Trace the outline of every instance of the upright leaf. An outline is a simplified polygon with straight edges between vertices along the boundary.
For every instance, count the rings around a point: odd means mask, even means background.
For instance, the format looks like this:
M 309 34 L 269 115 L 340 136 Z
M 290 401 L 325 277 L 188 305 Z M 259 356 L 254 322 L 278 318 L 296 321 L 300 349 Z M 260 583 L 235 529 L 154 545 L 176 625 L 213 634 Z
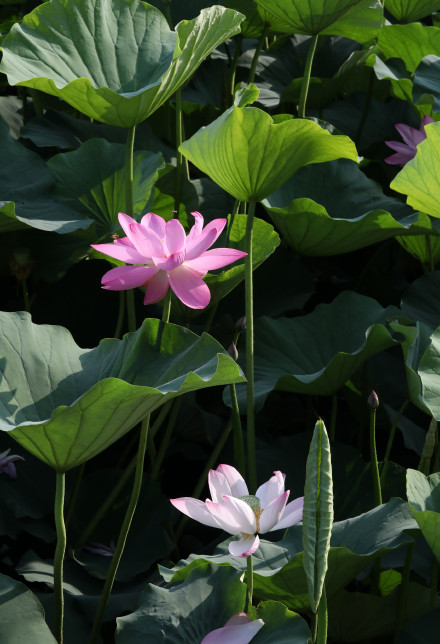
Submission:
M 440 473 L 435 473 L 427 477 L 422 473 L 408 468 L 407 473 L 407 497 L 413 514 L 425 538 L 432 550 L 436 558 L 440 563 Z
M 324 586 L 325 578 L 328 566 L 328 557 L 333 521 L 333 490 L 330 445 L 324 423 L 320 420 L 316 423 L 307 461 L 304 502 L 303 521 L 303 541 L 304 549 L 303 564 L 306 575 L 310 604 L 313 611 L 317 612 Z

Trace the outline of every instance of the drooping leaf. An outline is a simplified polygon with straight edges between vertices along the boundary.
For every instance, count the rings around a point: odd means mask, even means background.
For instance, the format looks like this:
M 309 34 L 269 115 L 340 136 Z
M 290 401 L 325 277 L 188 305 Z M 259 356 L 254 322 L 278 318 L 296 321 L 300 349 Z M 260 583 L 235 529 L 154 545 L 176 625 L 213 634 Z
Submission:
M 203 10 L 197 18 L 179 23 L 175 32 L 171 31 L 163 14 L 152 6 L 138 0 L 80 0 L 73 4 L 66 0 L 53 0 L 38 7 L 24 18 L 21 25 L 16 24 L 2 43 L 3 55 L 1 70 L 7 74 L 10 85 L 24 85 L 61 98 L 83 113 L 99 121 L 124 127 L 131 127 L 143 121 L 171 96 L 190 76 L 213 49 L 239 31 L 243 16 L 235 11 L 216 6 Z
M 181 145 L 179 149 L 188 159 L 209 176 L 224 189 L 240 201 L 260 200 L 272 193 L 300 168 L 311 163 L 318 163 L 342 157 L 357 160 L 357 154 L 353 143 L 345 136 L 332 135 L 314 122 L 302 119 L 290 119 L 277 123 L 266 113 L 254 107 L 241 108 L 233 106 L 207 127 L 201 129 L 192 137 Z
M 67 330 L 61 327 L 34 325 L 27 313 L 1 313 L 0 341 L 2 345 L 0 421 L 0 430 L 6 431 L 25 448 L 58 471 L 65 471 L 91 458 L 122 436 L 149 413 L 177 395 L 209 386 L 243 380 L 237 365 L 209 335 L 199 337 L 185 329 L 171 324 L 163 326 L 159 320 L 147 319 L 135 333 L 128 334 L 121 340 L 105 339 L 94 349 L 82 349 L 77 346 Z
M 324 3 L 320 0 L 296 0 L 292 2 L 288 0 L 255 0 L 262 18 L 265 23 L 269 24 L 271 29 L 281 33 L 341 35 L 362 42 L 366 42 L 375 36 L 381 29 L 383 9 L 380 2 L 373 0 L 328 0 Z
M 407 495 L 409 503 L 415 519 L 419 526 L 435 557 L 440 563 L 440 473 L 435 473 L 427 477 L 422 473 L 416 470 L 407 469 Z
M 324 423 L 320 420 L 316 423 L 311 443 L 307 461 L 304 500 L 303 521 L 303 541 L 304 547 L 303 564 L 307 580 L 310 605 L 313 612 L 317 613 L 323 590 L 328 564 L 328 557 L 333 521 L 333 490 L 331 457 L 329 441 Z

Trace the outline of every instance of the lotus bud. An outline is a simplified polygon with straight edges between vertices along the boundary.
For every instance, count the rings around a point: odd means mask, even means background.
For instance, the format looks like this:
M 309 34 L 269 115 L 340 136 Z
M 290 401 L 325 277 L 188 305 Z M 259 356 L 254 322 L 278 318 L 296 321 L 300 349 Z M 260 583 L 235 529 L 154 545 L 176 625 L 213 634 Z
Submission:
M 375 410 L 378 408 L 379 404 L 379 399 L 375 391 L 373 389 L 368 397 L 367 402 L 367 403 L 370 408 L 370 409 Z
M 238 360 L 238 351 L 236 346 L 234 342 L 233 341 L 229 347 L 228 347 L 227 351 L 232 358 L 236 361 Z

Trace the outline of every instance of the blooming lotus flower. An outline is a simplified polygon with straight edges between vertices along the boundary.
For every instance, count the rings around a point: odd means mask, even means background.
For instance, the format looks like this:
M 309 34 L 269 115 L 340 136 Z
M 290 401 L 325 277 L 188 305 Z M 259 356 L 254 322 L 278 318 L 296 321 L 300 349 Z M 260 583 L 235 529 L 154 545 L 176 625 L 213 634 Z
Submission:
M 417 145 L 426 138 L 425 127 L 428 123 L 433 123 L 434 121 L 431 117 L 426 115 L 422 119 L 419 130 L 407 125 L 399 123 L 395 125 L 396 128 L 404 140 L 404 143 L 393 141 L 385 141 L 386 145 L 397 152 L 397 153 L 385 158 L 385 162 L 389 164 L 403 166 L 415 156 L 417 151 Z
M 259 619 L 253 621 L 244 613 L 238 613 L 229 619 L 226 623 L 224 627 L 212 631 L 202 639 L 201 644 L 248 644 L 263 626 L 264 624 L 263 620 Z
M 186 497 L 171 499 L 171 503 L 180 511 L 205 525 L 220 528 L 233 535 L 240 535 L 240 540 L 229 543 L 229 551 L 233 556 L 246 557 L 254 553 L 260 544 L 258 534 L 289 527 L 302 520 L 303 504 L 303 496 L 287 504 L 290 491 L 284 491 L 284 481 L 285 475 L 278 471 L 265 483 L 257 489 L 256 495 L 250 495 L 246 483 L 240 474 L 234 467 L 222 464 L 215 470 L 210 470 L 208 478 L 209 487 L 212 499 L 207 499 L 205 503 L 194 498 Z
M 125 290 L 137 287 L 146 287 L 144 304 L 156 303 L 165 296 L 169 287 L 186 306 L 195 309 L 205 308 L 210 300 L 210 290 L 202 279 L 209 270 L 221 268 L 245 256 L 245 252 L 228 248 L 218 248 L 207 250 L 218 238 L 226 223 L 226 219 L 216 219 L 204 226 L 204 219 L 200 213 L 192 212 L 195 222 L 187 236 L 181 223 L 176 219 L 166 221 L 153 213 L 146 214 L 139 223 L 124 213 L 118 214 L 119 222 L 127 237 L 115 239 L 113 243 L 91 245 L 98 251 L 131 265 L 110 269 L 102 278 L 103 289 L 116 290 Z
M 13 461 L 24 460 L 24 458 L 18 455 L 13 454 L 9 455 L 11 450 L 10 448 L 0 454 L 0 473 L 6 473 L 10 478 L 15 480 L 17 477 L 16 468 Z

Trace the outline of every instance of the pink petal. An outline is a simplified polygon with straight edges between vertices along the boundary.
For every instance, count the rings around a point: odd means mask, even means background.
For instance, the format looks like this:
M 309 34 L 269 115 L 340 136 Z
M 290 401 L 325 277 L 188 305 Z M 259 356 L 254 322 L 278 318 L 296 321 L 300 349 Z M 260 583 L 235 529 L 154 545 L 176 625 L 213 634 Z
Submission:
M 387 164 L 394 165 L 398 165 L 403 167 L 405 164 L 413 158 L 413 156 L 409 157 L 408 155 L 400 153 L 396 153 L 384 159 L 384 160 Z
M 109 290 L 125 290 L 141 286 L 150 279 L 157 273 L 158 269 L 154 267 L 123 266 L 114 268 L 104 274 L 101 281 L 102 285 L 102 288 Z
M 245 615 L 238 623 L 230 623 L 240 616 L 235 616 L 229 620 L 223 628 L 216 629 L 204 637 L 201 644 L 248 644 L 264 625 L 264 621 L 260 619 L 252 621 Z
M 224 475 L 230 487 L 232 495 L 235 497 L 248 496 L 249 494 L 248 488 L 243 478 L 236 468 L 232 466 L 225 464 L 221 464 L 217 467 L 217 471 Z
M 166 224 L 165 220 L 161 217 L 153 213 L 146 213 L 141 220 L 142 226 L 149 229 L 155 233 L 163 242 L 164 238 L 165 240 Z
M 143 264 L 147 263 L 146 258 L 141 255 L 129 241 L 130 245 L 126 244 L 107 243 L 103 244 L 92 244 L 91 247 L 104 254 L 130 264 Z
M 251 622 L 251 620 L 247 615 L 246 613 L 242 612 L 234 615 L 226 622 L 225 626 L 229 626 L 238 625 L 249 623 Z
M 282 515 L 286 505 L 290 492 L 286 491 L 277 498 L 271 501 L 263 511 L 259 520 L 259 532 L 264 533 L 273 529 L 280 519 Z
M 404 141 L 408 146 L 412 148 L 416 148 L 417 144 L 421 142 L 426 136 L 424 132 L 420 132 L 419 130 L 407 125 L 403 124 L 396 124 L 395 126 Z
M 196 226 L 193 226 L 187 238 L 186 244 L 187 256 L 189 260 L 195 258 L 212 245 L 217 239 L 223 230 L 226 224 L 227 219 L 216 219 L 209 223 L 200 233 L 190 236 Z
M 411 155 L 411 159 L 415 155 L 416 151 L 417 150 L 405 144 L 405 143 L 394 141 L 385 141 L 386 145 L 392 149 L 400 153 L 407 155 Z
M 208 510 L 205 503 L 197 499 L 189 497 L 182 497 L 175 499 L 170 499 L 170 501 L 176 509 L 197 521 L 205 525 L 218 528 L 221 527 L 214 517 Z
M 279 471 L 275 471 L 273 476 L 265 483 L 257 489 L 256 495 L 260 500 L 260 504 L 263 509 L 284 492 L 284 483 L 285 475 Z
M 154 257 L 152 258 L 155 265 L 160 269 L 165 271 L 169 271 L 173 270 L 179 266 L 184 262 L 185 258 L 185 252 L 183 251 L 181 252 L 174 253 L 168 257 L 162 258 Z
M 300 497 L 287 504 L 283 512 L 279 521 L 271 530 L 285 529 L 301 521 L 303 516 L 304 497 Z
M 135 222 L 130 227 L 130 239 L 138 251 L 147 258 L 151 258 L 154 256 L 159 257 L 163 257 L 166 255 L 164 245 L 155 232 Z M 143 263 L 147 263 L 145 259 Z
M 144 300 L 145 305 L 154 303 L 160 301 L 166 294 L 168 290 L 169 286 L 168 274 L 164 271 L 158 271 L 148 282 L 146 285 L 146 290 Z
M 204 220 L 203 216 L 197 211 L 191 213 L 195 219 L 195 223 L 191 228 L 187 236 L 186 241 L 186 248 L 190 247 L 194 241 L 201 233 L 203 228 Z
M 200 309 L 204 308 L 209 304 L 210 298 L 210 294 L 208 286 L 204 283 L 198 275 L 183 265 L 168 273 L 169 281 L 172 289 L 178 298 L 187 306 L 194 309 Z
M 242 533 L 251 534 L 253 535 L 256 531 L 256 521 L 255 516 L 251 508 L 243 501 L 234 497 L 224 495 L 222 503 L 214 503 L 208 500 L 206 501 L 206 505 L 210 512 L 216 519 L 226 532 L 235 535 Z
M 244 537 L 237 541 L 231 541 L 229 545 L 229 552 L 233 555 L 239 557 L 246 557 L 254 553 L 257 549 L 259 545 L 260 541 L 258 535 L 252 536 L 248 536 Z
M 435 121 L 433 118 L 428 115 L 426 115 L 422 118 L 421 123 L 420 130 L 424 129 L 424 128 L 427 124 L 434 123 Z
M 247 253 L 234 249 L 224 248 L 218 248 L 205 251 L 201 256 L 194 259 L 185 259 L 185 266 L 204 274 L 210 270 L 212 270 L 226 266 L 246 256 Z
M 211 495 L 213 502 L 218 503 L 222 503 L 224 495 L 230 495 L 234 496 L 231 491 L 230 486 L 226 478 L 220 471 L 214 470 L 210 470 L 208 476 L 208 483 Z
M 123 213 L 118 213 L 118 219 L 121 226 L 124 231 L 130 240 L 131 232 L 131 225 L 137 223 L 133 218 Z
M 181 223 L 176 219 L 172 219 L 166 222 L 165 246 L 167 251 L 167 255 L 171 255 L 175 253 L 180 253 L 185 247 L 186 236 L 185 231 Z

